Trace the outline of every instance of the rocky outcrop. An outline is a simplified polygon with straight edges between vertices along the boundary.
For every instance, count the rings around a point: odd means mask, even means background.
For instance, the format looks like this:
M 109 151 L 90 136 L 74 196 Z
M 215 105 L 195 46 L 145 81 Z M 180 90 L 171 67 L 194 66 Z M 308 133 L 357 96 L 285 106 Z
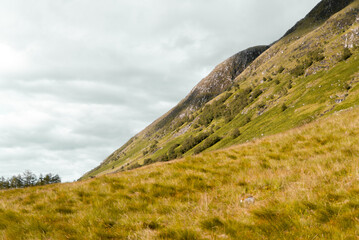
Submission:
M 218 95 L 232 86 L 235 78 L 241 73 L 260 55 L 270 47 L 268 46 L 257 46 L 245 50 L 238 53 L 234 55 L 220 64 L 216 66 L 214 70 L 206 77 L 203 79 L 196 85 L 185 99 L 185 101 L 192 105 L 196 107 L 200 107 L 209 100 Z
M 292 33 L 301 28 L 305 28 L 309 25 L 313 25 L 324 22 L 324 21 L 328 20 L 331 16 L 340 11 L 346 7 L 353 2 L 355 1 L 353 0 L 324 0 L 317 4 L 315 8 L 306 15 L 306 17 L 299 21 L 296 25 L 286 32 L 286 34 L 282 37 L 284 37 Z
M 201 80 L 181 102 L 167 113 L 165 117 L 163 118 L 156 124 L 155 129 L 158 130 L 174 119 L 181 116 L 187 115 L 201 107 L 209 101 L 229 88 L 233 86 L 235 78 L 240 74 L 259 56 L 271 46 L 257 46 L 255 47 L 249 48 L 234 55 L 218 65 L 215 68 L 208 76 Z

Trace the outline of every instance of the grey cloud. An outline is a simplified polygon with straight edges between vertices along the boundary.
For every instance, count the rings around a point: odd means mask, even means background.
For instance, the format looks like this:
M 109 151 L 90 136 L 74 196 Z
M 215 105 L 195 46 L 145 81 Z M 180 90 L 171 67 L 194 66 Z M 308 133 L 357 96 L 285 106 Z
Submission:
M 320 0 L 250 0 L 185 0 L 181 1 L 173 0 L 124 1 L 112 0 L 100 1 L 88 0 L 36 1 L 15 0 L 2 3 L 0 10 L 0 129 L 0 175 L 13 175 L 27 169 L 37 172 L 57 172 L 67 180 L 76 179 L 99 163 L 114 150 L 147 125 L 166 112 L 185 96 L 214 66 L 239 51 L 254 45 L 270 43 L 282 36 L 292 25 L 306 14 Z

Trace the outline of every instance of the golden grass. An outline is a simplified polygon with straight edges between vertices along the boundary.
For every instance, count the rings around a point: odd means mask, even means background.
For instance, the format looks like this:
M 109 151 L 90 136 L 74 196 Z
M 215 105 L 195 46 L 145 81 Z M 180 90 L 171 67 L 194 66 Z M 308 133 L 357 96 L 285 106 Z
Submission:
M 207 153 L 168 163 L 161 163 L 130 171 L 80 182 L 5 191 L 0 191 L 0 238 L 5 239 L 359 239 L 359 109 L 353 109 L 290 131 L 226 149 Z M 256 198 L 255 204 L 241 204 L 240 198 L 251 195 Z

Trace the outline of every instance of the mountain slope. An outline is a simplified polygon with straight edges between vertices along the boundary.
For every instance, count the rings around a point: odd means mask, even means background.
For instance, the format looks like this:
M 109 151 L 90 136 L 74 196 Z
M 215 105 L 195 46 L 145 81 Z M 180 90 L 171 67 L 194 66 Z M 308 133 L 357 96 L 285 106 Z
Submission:
M 175 108 L 156 121 L 107 158 L 100 166 L 86 174 L 83 178 L 134 168 L 155 162 L 168 160 L 221 148 L 290 129 L 304 124 L 337 111 L 357 105 L 359 101 L 358 73 L 359 69 L 358 59 L 359 31 L 359 1 L 334 1 L 324 0 L 283 37 L 269 48 L 264 47 L 249 62 L 239 69 L 234 57 L 224 66 L 230 66 L 229 70 L 218 65 L 223 74 L 216 78 L 216 69 L 193 90 L 178 106 L 186 106 Z M 207 98 L 197 94 L 197 90 L 212 94 Z M 213 92 L 211 84 L 216 86 Z
M 238 53 L 216 66 L 214 70 L 206 77 L 200 81 L 182 101 L 168 113 L 158 121 L 155 123 L 155 130 L 158 130 L 162 128 L 168 123 L 172 121 L 177 117 L 188 115 L 204 105 L 209 101 L 231 87 L 232 87 L 234 79 L 241 73 L 260 55 L 270 47 L 268 46 L 257 46 L 245 50 Z
M 340 11 L 346 7 L 353 2 L 355 1 L 353 0 L 323 0 L 314 7 L 306 16 L 306 17 L 299 21 L 294 27 L 287 31 L 287 33 L 283 36 L 286 36 L 300 29 L 306 29 L 311 26 L 315 26 L 324 22 L 329 19 L 332 15 Z
M 167 163 L 159 163 L 135 170 L 73 183 L 4 191 L 0 195 L 0 238 L 7 239 L 190 239 L 357 239 L 358 233 L 359 201 L 359 109 L 355 108 L 289 131 L 225 149 L 193 156 Z M 252 195 L 256 199 L 254 204 L 241 203 L 240 199 Z

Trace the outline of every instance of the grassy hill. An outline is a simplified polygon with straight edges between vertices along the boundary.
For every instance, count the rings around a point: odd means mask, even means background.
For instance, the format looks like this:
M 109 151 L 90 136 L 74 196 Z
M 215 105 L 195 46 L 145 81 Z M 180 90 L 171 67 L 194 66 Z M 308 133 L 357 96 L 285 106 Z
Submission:
M 0 239 L 192 239 L 358 239 L 359 233 L 359 27 L 359 0 L 323 0 L 302 20 L 278 41 L 270 46 L 249 49 L 233 56 L 219 66 L 194 89 L 204 90 L 205 96 L 198 95 L 178 112 L 176 107 L 160 118 L 111 155 L 98 167 L 88 173 L 78 182 L 0 191 Z M 227 86 L 219 89 L 221 78 L 225 78 Z M 251 196 L 255 197 L 254 203 L 241 202 Z M 238 68 L 237 63 L 243 63 L 242 68 Z
M 165 161 L 188 156 L 202 152 L 218 149 L 287 130 L 329 115 L 339 110 L 355 106 L 359 103 L 359 47 L 359 21 L 357 17 L 359 13 L 359 1 L 340 0 L 340 1 L 324 0 L 282 38 L 261 54 L 242 71 L 235 74 L 235 78 L 226 89 L 221 89 L 222 93 L 214 98 L 206 99 L 206 104 L 197 108 L 181 109 L 180 115 L 175 112 L 176 108 L 156 121 L 112 154 L 99 166 L 86 174 L 83 179 L 108 173 L 122 171 L 135 168 L 156 162 Z M 221 80 L 210 75 L 210 79 L 215 82 Z M 172 114 L 176 115 L 172 118 L 166 118 Z
M 142 168 L 79 182 L 5 191 L 0 191 L 0 239 L 179 239 L 357 239 L 359 231 L 359 109 L 355 108 L 341 112 L 292 130 L 225 149 L 205 153 L 166 163 L 158 163 Z M 254 204 L 241 203 L 240 199 L 252 195 L 256 200 Z

